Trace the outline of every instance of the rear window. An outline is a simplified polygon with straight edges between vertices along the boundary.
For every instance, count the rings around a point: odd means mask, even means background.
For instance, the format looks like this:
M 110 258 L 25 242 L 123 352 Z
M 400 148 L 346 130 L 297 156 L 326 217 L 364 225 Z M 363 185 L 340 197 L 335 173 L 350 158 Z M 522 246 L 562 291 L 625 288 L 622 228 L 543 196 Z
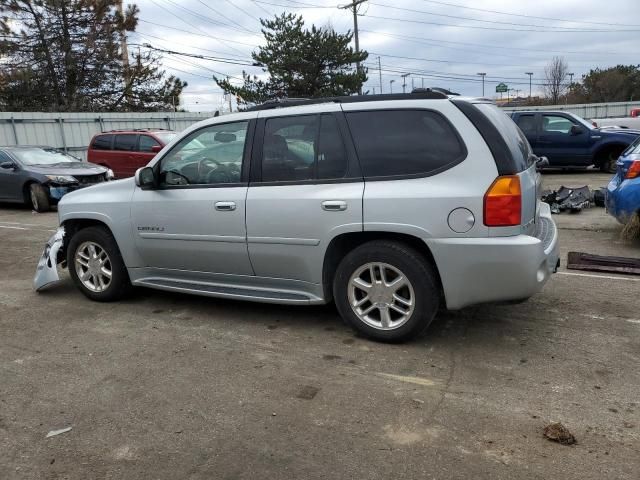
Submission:
M 462 161 L 466 156 L 466 149 L 459 136 L 447 119 L 438 112 L 427 110 L 385 110 L 377 111 L 348 112 L 346 116 L 365 178 L 414 175 L 429 175 L 441 172 Z
M 120 135 L 115 135 L 115 139 L 113 148 L 114 150 L 133 151 L 136 149 L 137 141 L 137 135 L 133 134 L 118 134 Z
M 111 145 L 112 135 L 100 135 L 95 137 L 91 147 L 96 150 L 111 150 Z
M 530 146 L 524 134 L 507 114 L 493 104 L 485 103 L 481 103 L 475 105 L 494 125 L 500 133 L 508 148 L 515 165 L 516 172 L 526 171 L 535 161 Z

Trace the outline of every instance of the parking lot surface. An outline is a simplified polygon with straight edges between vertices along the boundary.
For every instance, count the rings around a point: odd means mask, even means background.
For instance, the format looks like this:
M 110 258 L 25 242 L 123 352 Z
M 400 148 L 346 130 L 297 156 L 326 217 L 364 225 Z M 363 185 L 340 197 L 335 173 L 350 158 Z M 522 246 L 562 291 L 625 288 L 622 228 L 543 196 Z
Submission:
M 567 252 L 573 250 L 604 255 L 640 256 L 640 246 L 619 241 L 620 226 L 600 208 L 554 216 L 560 229 L 562 268 L 537 296 L 519 305 L 484 305 L 439 315 L 424 338 L 402 345 L 379 344 L 357 337 L 340 320 L 334 307 L 295 307 L 234 302 L 140 289 L 131 299 L 110 305 L 89 302 L 73 285 L 65 270 L 61 283 L 41 294 L 33 293 L 31 284 L 38 255 L 57 224 L 56 213 L 34 214 L 29 209 L 0 204 L 0 460 L 0 478 L 265 479 L 364 478 L 489 478 L 638 479 L 640 473 L 640 277 L 583 273 L 565 270 Z M 545 186 L 605 186 L 610 175 L 586 171 L 545 174 Z M 560 421 L 577 437 L 576 445 L 564 446 L 543 438 L 544 425 Z M 73 430 L 46 439 L 47 432 L 67 427 Z

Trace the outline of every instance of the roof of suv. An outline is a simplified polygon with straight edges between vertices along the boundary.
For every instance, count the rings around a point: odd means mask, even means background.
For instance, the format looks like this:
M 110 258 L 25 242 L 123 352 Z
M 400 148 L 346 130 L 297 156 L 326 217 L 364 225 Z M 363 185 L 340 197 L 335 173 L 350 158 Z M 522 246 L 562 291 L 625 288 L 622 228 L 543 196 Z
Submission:
M 160 128 L 136 128 L 132 129 L 116 129 L 98 133 L 96 135 L 110 134 L 117 133 L 130 133 L 134 134 L 143 133 L 178 133 L 172 130 Z

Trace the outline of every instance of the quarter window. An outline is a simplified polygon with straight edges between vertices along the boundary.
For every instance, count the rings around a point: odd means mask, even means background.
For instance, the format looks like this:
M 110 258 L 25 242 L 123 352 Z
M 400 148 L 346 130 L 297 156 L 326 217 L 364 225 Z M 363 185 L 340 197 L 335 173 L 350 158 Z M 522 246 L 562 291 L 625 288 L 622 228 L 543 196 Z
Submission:
M 154 138 L 147 135 L 140 135 L 139 140 L 139 151 L 144 152 L 153 152 L 152 147 L 156 146 L 161 147 L 160 143 L 155 140 Z
M 100 135 L 96 137 L 93 142 L 92 148 L 96 150 L 111 150 L 112 135 Z
M 347 157 L 342 137 L 336 120 L 333 115 L 308 115 L 306 116 L 280 117 L 267 119 L 265 127 L 262 162 L 262 182 L 282 181 L 321 180 L 343 178 L 347 170 Z
M 161 185 L 168 186 L 193 185 L 205 185 L 235 183 L 241 182 L 241 169 L 248 123 L 244 121 L 225 124 L 214 125 L 197 130 L 178 142 L 174 148 L 162 159 L 160 169 L 160 179 Z
M 137 139 L 137 135 L 131 134 L 125 134 L 121 135 L 115 135 L 115 139 L 113 149 L 123 151 L 133 151 L 136 149 Z
M 437 173 L 463 160 L 466 155 L 466 150 L 459 137 L 448 121 L 439 113 L 426 110 L 385 110 L 377 111 L 350 112 L 346 115 L 365 178 L 370 177 L 394 176 Z

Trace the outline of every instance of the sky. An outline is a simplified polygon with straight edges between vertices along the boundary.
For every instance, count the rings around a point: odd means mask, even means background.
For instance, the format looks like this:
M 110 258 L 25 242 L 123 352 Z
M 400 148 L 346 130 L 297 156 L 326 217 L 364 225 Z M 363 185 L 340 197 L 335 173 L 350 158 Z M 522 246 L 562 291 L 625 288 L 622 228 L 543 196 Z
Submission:
M 368 0 L 359 7 L 360 49 L 370 53 L 367 61 L 368 79 L 363 90 L 375 93 L 402 92 L 403 86 L 402 73 L 410 73 L 405 82 L 407 92 L 413 87 L 441 87 L 470 96 L 482 96 L 482 77 L 477 73 L 485 73 L 485 97 L 500 97 L 495 92 L 496 84 L 503 82 L 513 91 L 509 95 L 529 96 L 529 77 L 525 72 L 532 72 L 532 95 L 542 94 L 545 67 L 554 56 L 564 57 L 576 82 L 593 68 L 605 68 L 621 64 L 640 64 L 640 0 L 429 0 Z M 264 42 L 259 19 L 274 16 L 286 11 L 302 15 L 306 26 L 329 26 L 343 34 L 354 28 L 352 11 L 338 8 L 351 0 L 136 0 L 140 11 L 138 28 L 127 37 L 130 48 L 154 48 L 210 57 L 216 60 L 191 57 L 162 52 L 162 64 L 166 71 L 188 82 L 181 99 L 181 107 L 189 111 L 212 111 L 229 108 L 220 89 L 211 76 L 229 76 L 233 83 L 240 84 L 243 70 L 250 74 L 264 75 L 261 68 L 252 66 L 251 54 Z

